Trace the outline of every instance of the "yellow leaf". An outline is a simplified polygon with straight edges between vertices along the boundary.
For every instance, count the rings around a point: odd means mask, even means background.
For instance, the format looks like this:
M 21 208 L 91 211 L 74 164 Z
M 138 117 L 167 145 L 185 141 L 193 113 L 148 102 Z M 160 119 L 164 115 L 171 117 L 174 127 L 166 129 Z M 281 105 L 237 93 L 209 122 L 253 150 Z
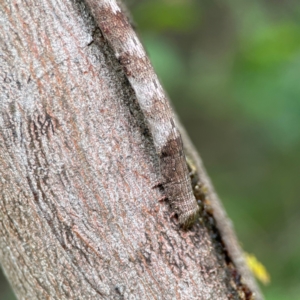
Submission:
M 266 269 L 261 262 L 258 261 L 256 257 L 252 254 L 245 253 L 246 261 L 248 266 L 258 280 L 259 280 L 265 285 L 269 284 L 270 282 L 270 276 Z

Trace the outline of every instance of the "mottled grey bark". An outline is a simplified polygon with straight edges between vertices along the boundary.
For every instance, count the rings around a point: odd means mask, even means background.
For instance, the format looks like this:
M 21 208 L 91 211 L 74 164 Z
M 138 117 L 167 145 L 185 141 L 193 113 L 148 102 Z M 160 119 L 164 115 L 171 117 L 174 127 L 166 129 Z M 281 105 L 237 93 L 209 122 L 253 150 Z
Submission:
M 206 175 L 186 136 L 184 142 L 189 157 L 196 168 L 191 174 L 195 196 L 201 203 L 201 219 L 188 231 L 181 230 L 175 219 L 170 219 L 169 202 L 158 202 L 163 192 L 152 187 L 160 177 L 159 161 L 150 132 L 127 77 L 84 2 L 67 0 L 13 1 L 7 0 L 0 2 L 0 228 L 0 261 L 6 275 L 19 299 L 253 299 L 252 291 L 256 294 L 256 299 L 263 299 L 246 267 L 238 244 Z

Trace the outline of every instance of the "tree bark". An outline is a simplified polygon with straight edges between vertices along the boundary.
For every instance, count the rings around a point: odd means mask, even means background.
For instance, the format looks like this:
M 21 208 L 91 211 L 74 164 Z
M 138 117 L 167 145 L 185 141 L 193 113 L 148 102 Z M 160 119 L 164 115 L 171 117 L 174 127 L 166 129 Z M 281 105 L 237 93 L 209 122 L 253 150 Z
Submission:
M 243 255 L 224 211 L 220 204 L 199 158 L 183 129 L 181 129 L 187 156 L 192 169 L 191 176 L 195 195 L 201 207 L 201 217 L 190 230 L 184 230 L 178 226 L 176 218 L 170 218 L 170 203 L 157 201 L 163 196 L 160 190 L 153 187 L 160 178 L 159 160 L 148 126 L 127 76 L 102 33 L 88 1 L 65 0 L 15 1 L 0 1 L 0 194 L 0 263 L 18 299 L 263 299 L 245 264 Z

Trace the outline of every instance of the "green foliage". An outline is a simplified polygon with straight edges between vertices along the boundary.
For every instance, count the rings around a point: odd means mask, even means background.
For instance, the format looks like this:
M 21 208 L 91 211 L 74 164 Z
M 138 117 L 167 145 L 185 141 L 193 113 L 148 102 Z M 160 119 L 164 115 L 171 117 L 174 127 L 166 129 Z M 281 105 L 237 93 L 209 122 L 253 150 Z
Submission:
M 238 1 L 232 0 L 225 3 L 216 0 L 206 1 L 139 1 L 133 10 L 140 32 L 155 68 L 161 78 L 193 140 L 200 152 L 206 166 L 230 216 L 233 220 L 236 230 L 245 250 L 257 256 L 271 275 L 271 285 L 262 287 L 267 300 L 299 300 L 300 256 L 300 243 L 298 231 L 300 227 L 299 177 L 300 163 L 300 86 L 299 82 L 300 58 L 300 6 L 295 2 L 268 2 L 260 0 L 252 1 Z
M 271 24 L 257 28 L 252 32 L 251 36 L 241 36 L 242 54 L 242 61 L 240 63 L 239 67 L 262 72 L 268 71 L 281 66 L 286 63 L 291 62 L 299 54 L 300 44 L 300 27 L 294 23 L 284 21 L 278 24 Z
M 181 1 L 153 0 L 151 1 L 140 1 L 135 8 L 134 13 L 134 18 L 140 29 L 154 31 L 164 31 L 168 30 L 185 31 L 191 29 L 196 23 L 199 19 L 200 15 L 198 10 L 195 10 L 195 2 L 191 1 Z
M 236 56 L 234 72 L 232 79 L 232 86 L 234 86 L 234 97 L 237 105 L 242 109 L 245 114 L 263 124 L 269 132 L 269 137 L 273 139 L 275 146 L 280 147 L 287 147 L 294 143 L 298 143 L 300 139 L 300 132 L 293 129 L 300 126 L 300 120 L 299 116 L 300 110 L 300 87 L 297 83 L 300 64 L 300 26 L 297 24 L 283 21 L 278 24 L 269 24 L 261 28 L 257 28 L 251 35 L 243 36 L 240 43 L 241 49 Z M 277 142 L 280 137 L 280 143 Z

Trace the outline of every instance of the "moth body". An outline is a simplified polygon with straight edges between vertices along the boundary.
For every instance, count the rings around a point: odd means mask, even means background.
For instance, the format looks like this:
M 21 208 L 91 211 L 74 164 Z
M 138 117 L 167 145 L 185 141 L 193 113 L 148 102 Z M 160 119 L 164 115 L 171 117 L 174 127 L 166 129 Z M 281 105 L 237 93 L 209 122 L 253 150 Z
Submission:
M 164 183 L 164 190 L 173 210 L 178 216 L 179 222 L 182 226 L 186 227 L 192 224 L 196 217 L 198 212 L 198 205 L 194 197 L 183 150 L 183 146 L 180 134 L 175 124 L 174 115 L 169 102 L 146 54 L 144 49 L 130 23 L 119 7 L 116 0 L 99 0 L 95 6 L 94 1 L 88 1 L 91 6 L 90 8 L 101 31 L 104 37 L 109 44 L 125 73 L 129 82 L 135 93 L 138 102 L 152 136 L 154 144 L 160 160 L 160 170 Z

